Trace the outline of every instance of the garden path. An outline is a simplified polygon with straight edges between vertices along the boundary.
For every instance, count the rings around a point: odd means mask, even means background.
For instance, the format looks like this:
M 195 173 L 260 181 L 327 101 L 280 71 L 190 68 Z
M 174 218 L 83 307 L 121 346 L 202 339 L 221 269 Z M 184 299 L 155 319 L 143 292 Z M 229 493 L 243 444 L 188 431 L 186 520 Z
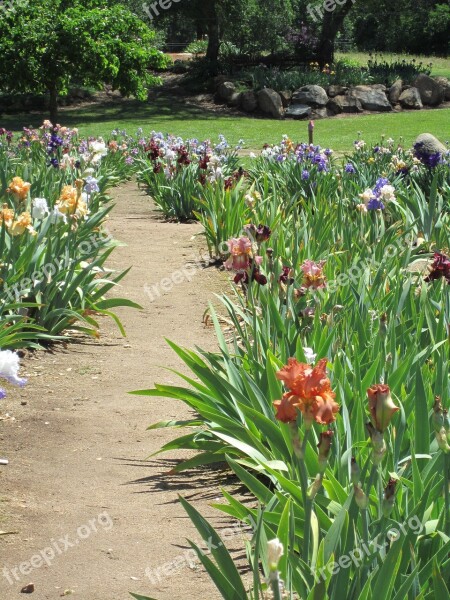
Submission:
M 197 224 L 182 225 L 162 222 L 149 201 L 131 182 L 112 192 L 117 204 L 107 225 L 115 237 L 127 244 L 115 250 L 108 265 L 119 270 L 134 266 L 122 283 L 119 294 L 141 304 L 144 310 L 118 309 L 128 337 L 124 340 L 112 322 L 103 317 L 100 340 L 85 340 L 48 352 L 40 351 L 24 358 L 22 371 L 29 376 L 29 384 L 20 391 L 12 390 L 0 409 L 16 420 L 3 420 L 0 431 L 1 453 L 9 456 L 10 466 L 0 467 L 1 511 L 0 529 L 16 533 L 0 536 L 0 600 L 19 598 L 21 588 L 31 582 L 35 583 L 34 600 L 54 599 L 71 593 L 82 600 L 130 600 L 129 590 L 163 600 L 188 600 L 213 599 L 219 596 L 200 567 L 183 559 L 187 550 L 186 537 L 199 541 L 194 529 L 177 500 L 178 492 L 195 502 L 195 506 L 206 515 L 218 515 L 208 504 L 219 496 L 217 474 L 195 473 L 168 477 L 163 475 L 174 463 L 167 459 L 144 460 L 175 436 L 172 430 L 146 431 L 146 426 L 159 420 L 188 418 L 188 409 L 175 401 L 126 395 L 129 390 L 151 388 L 155 382 L 174 383 L 180 380 L 163 367 L 181 368 L 180 360 L 165 342 L 164 336 L 188 347 L 214 348 L 214 335 L 202 322 L 206 304 L 221 285 L 220 274 L 209 268 L 180 283 L 151 302 L 143 287 L 151 287 L 200 255 L 199 243 L 191 237 L 201 229 Z M 24 564 L 42 551 L 48 556 L 48 565 L 35 557 L 34 566 Z M 176 569 L 169 564 L 178 559 Z M 180 458 L 174 452 L 168 458 Z

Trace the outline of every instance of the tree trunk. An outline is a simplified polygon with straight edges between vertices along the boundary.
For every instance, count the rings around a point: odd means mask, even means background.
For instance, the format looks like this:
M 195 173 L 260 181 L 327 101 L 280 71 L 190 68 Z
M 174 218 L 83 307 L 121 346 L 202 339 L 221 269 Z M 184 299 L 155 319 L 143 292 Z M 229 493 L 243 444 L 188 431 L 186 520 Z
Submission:
M 217 10 L 216 1 L 214 0 L 208 2 L 205 8 L 208 37 L 208 46 L 206 56 L 206 58 L 209 62 L 211 66 L 211 74 L 215 75 L 218 71 L 218 62 L 220 43 L 219 20 Z
M 58 113 L 58 105 L 57 101 L 58 97 L 58 94 L 56 86 L 51 86 L 49 89 L 50 98 L 49 99 L 49 106 L 50 120 L 54 127 L 57 123 Z
M 317 57 L 321 70 L 326 64 L 330 65 L 334 62 L 335 44 L 336 37 L 342 27 L 342 26 L 347 15 L 353 7 L 353 3 L 349 0 L 340 9 L 336 8 L 331 12 L 325 11 L 324 13 Z
M 200 20 L 196 20 L 196 39 L 198 40 L 202 40 L 204 36 L 205 32 L 204 29 L 204 25 L 202 21 Z

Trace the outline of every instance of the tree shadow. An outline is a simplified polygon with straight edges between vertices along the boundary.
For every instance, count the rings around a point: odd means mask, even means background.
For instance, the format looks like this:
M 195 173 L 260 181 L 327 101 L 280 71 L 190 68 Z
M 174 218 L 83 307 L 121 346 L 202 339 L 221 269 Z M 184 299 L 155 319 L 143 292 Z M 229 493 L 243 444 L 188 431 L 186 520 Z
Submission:
M 158 124 L 178 120 L 190 120 L 194 119 L 213 120 L 219 116 L 223 118 L 232 118 L 231 115 L 222 114 L 218 115 L 216 111 L 190 103 L 179 97 L 162 91 L 153 94 L 147 102 L 142 102 L 132 99 L 122 99 L 92 103 L 71 107 L 61 108 L 59 114 L 59 121 L 68 127 L 85 126 L 92 124 L 99 124 L 114 121 L 135 121 L 150 122 L 157 119 Z M 33 111 L 25 113 L 7 114 L 0 116 L 0 126 L 16 131 L 20 131 L 24 125 L 35 127 L 39 127 L 44 120 L 48 118 L 48 113 L 44 111 Z

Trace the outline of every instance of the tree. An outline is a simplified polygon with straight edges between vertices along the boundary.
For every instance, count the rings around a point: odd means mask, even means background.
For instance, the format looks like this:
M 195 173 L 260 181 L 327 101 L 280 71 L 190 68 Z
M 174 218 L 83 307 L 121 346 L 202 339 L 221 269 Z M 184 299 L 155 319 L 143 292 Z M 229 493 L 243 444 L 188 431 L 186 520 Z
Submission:
M 150 70 L 165 66 L 167 59 L 154 46 L 155 34 L 143 21 L 122 5 L 100 0 L 28 0 L 26 4 L 22 3 L 0 15 L 0 76 L 3 91 L 49 93 L 50 120 L 56 124 L 58 108 L 58 95 L 66 93 L 71 83 L 100 87 L 105 82 L 126 96 L 133 95 L 142 100 L 146 100 L 148 87 L 160 81 Z
M 317 59 L 322 67 L 327 64 L 332 64 L 334 61 L 335 45 L 336 37 L 343 27 L 346 18 L 354 6 L 355 0 L 322 0 L 317 4 L 309 3 L 306 7 L 306 13 L 309 23 L 319 29 L 319 39 L 317 51 Z M 299 5 L 302 11 L 304 9 L 304 5 L 301 1 Z
M 398 0 L 394 3 L 390 0 L 367 0 L 363 5 L 356 3 L 350 19 L 353 23 L 355 41 L 358 48 L 364 50 L 419 53 L 428 55 L 434 53 L 446 56 L 449 50 L 450 30 L 450 9 L 448 3 L 444 3 L 440 0 L 415 0 L 414 11 L 410 11 L 410 0 Z
M 247 0 L 244 8 L 237 3 L 230 7 L 228 21 L 234 24 L 224 30 L 224 38 L 237 46 L 240 51 L 253 56 L 267 52 L 273 53 L 289 48 L 288 35 L 293 24 L 294 15 L 291 0 Z

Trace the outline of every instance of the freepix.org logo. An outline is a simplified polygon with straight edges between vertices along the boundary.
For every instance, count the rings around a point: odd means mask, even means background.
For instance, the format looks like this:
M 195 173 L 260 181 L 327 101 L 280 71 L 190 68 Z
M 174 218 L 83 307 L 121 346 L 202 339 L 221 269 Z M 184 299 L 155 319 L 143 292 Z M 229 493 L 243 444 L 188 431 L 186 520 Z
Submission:
M 180 2 L 182 0 L 158 0 L 150 4 L 147 3 L 143 4 L 143 10 L 150 20 L 152 20 L 160 15 L 160 10 L 165 11 L 170 9 L 174 3 Z

